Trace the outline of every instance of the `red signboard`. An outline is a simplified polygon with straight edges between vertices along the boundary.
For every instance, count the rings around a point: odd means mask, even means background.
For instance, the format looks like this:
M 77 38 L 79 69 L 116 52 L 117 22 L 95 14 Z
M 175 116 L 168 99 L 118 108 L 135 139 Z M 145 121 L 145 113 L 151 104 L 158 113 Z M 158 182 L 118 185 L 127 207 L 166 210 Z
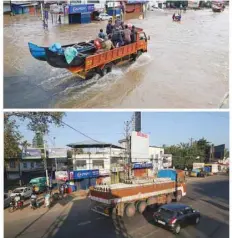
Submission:
M 145 134 L 141 132 L 137 132 L 137 136 L 144 137 L 144 138 L 148 138 L 148 135 Z

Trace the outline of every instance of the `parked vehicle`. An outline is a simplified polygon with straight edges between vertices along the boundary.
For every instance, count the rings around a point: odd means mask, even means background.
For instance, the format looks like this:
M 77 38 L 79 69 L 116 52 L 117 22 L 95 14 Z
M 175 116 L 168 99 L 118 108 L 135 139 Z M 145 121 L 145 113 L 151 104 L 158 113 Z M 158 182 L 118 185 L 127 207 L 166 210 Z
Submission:
M 20 187 L 15 189 L 14 189 L 12 193 L 11 192 L 10 197 L 14 197 L 18 194 L 20 194 L 22 199 L 30 198 L 32 193 L 32 188 L 30 187 Z
M 8 193 L 4 193 L 4 208 L 6 208 L 10 206 L 11 198 Z
M 114 211 L 117 215 L 123 217 L 125 213 L 129 217 L 133 217 L 137 210 L 141 215 L 148 205 L 155 205 L 160 204 L 171 203 L 173 199 L 180 201 L 182 197 L 186 195 L 186 189 L 185 172 L 180 170 L 165 169 L 158 172 L 158 177 L 154 179 L 146 179 L 142 180 L 134 179 L 126 181 L 123 183 L 107 185 L 97 185 L 93 187 L 90 187 L 90 197 L 92 204 L 92 211 L 108 216 Z
M 35 178 L 31 179 L 29 183 L 31 187 L 34 187 L 34 189 L 37 194 L 41 193 L 45 191 L 47 187 L 47 182 L 46 177 L 37 177 L 39 178 Z
M 171 203 L 173 204 L 169 204 L 161 206 L 158 211 L 153 214 L 153 216 L 155 224 L 160 225 L 176 234 L 180 233 L 181 229 L 188 225 L 198 224 L 200 221 L 200 212 L 195 210 L 188 206 L 183 204 L 179 204 Z
M 96 20 L 101 21 L 108 20 L 112 19 L 112 16 L 111 16 L 106 13 L 100 13 L 96 18 Z
M 20 194 L 17 194 L 13 197 L 11 197 L 10 207 L 9 208 L 9 212 L 11 213 L 19 209 L 22 210 L 23 208 L 23 201 L 21 199 Z

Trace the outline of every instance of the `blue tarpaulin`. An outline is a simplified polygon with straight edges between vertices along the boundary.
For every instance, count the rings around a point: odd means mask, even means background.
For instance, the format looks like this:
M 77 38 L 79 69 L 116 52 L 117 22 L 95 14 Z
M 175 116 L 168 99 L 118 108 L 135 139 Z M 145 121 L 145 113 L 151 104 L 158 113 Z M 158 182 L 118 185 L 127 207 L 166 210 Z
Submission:
M 159 170 L 158 172 L 158 176 L 156 177 L 161 178 L 171 178 L 172 181 L 176 181 L 176 178 L 177 174 L 175 170 L 167 169 L 167 170 L 165 169 L 163 170 Z

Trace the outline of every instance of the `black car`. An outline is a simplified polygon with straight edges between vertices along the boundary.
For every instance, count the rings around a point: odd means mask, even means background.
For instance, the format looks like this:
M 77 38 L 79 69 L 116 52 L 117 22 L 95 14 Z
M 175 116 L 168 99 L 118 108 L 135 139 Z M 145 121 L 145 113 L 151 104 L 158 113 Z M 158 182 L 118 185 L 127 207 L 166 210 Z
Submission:
M 158 211 L 153 214 L 154 222 L 158 225 L 160 225 L 176 234 L 179 234 L 181 229 L 182 228 L 188 225 L 193 224 L 198 224 L 200 221 L 200 213 L 197 211 L 188 206 L 183 204 L 171 203 L 172 204 L 168 204 L 161 206 L 158 210 Z

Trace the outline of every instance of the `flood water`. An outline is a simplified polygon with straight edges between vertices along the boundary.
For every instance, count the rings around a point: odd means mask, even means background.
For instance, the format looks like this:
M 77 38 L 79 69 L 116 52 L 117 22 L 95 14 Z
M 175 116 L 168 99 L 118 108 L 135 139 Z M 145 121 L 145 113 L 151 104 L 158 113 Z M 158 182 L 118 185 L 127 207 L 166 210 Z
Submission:
M 67 44 L 95 38 L 101 26 L 105 28 L 107 22 L 93 23 L 86 25 L 52 25 L 50 21 L 48 31 L 43 30 L 40 18 L 35 16 L 4 16 L 4 108 L 11 108 L 218 108 L 229 89 L 229 8 L 221 13 L 214 13 L 210 10 L 188 11 L 183 14 L 181 23 L 173 23 L 171 19 L 172 11 L 161 11 L 147 12 L 144 20 L 134 19 L 128 21 L 142 28 L 150 37 L 148 53 L 144 54 L 134 64 L 128 63 L 115 67 L 111 73 L 101 78 L 97 76 L 90 80 L 84 81 L 73 75 L 64 69 L 53 68 L 45 62 L 35 60 L 29 53 L 28 41 L 43 46 L 49 46 L 55 42 Z

